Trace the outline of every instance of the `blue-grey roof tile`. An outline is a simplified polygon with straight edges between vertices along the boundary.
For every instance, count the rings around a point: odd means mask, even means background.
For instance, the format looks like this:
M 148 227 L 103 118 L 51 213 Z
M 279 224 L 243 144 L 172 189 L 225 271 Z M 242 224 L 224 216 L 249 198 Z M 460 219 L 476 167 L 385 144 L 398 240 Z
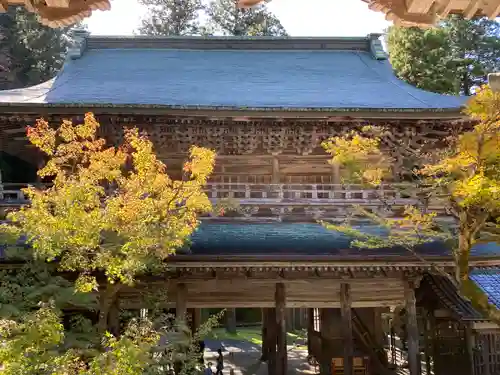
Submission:
M 103 49 L 89 49 L 78 59 L 69 61 L 59 75 L 54 79 L 41 85 L 24 89 L 0 91 L 0 103 L 33 103 L 93 105 L 140 105 L 202 107 L 316 109 L 409 109 L 422 110 L 457 109 L 464 104 L 466 98 L 438 94 L 420 90 L 396 78 L 387 59 L 376 60 L 369 51 L 347 50 L 194 50 L 163 48 L 107 48 Z
M 368 256 L 372 257 L 397 256 L 411 256 L 407 249 L 401 248 L 375 249 L 359 249 L 351 246 L 352 239 L 341 233 L 328 230 L 319 224 L 307 223 L 250 224 L 246 223 L 202 223 L 192 237 L 190 249 L 191 254 L 198 255 L 292 255 L 329 256 Z M 446 256 L 451 254 L 449 249 L 442 243 L 430 243 L 419 247 L 420 254 L 427 256 Z M 471 256 L 500 255 L 500 246 L 489 244 L 485 246 L 478 246 L 473 249 Z M 364 226 L 360 229 L 368 233 L 381 234 L 381 230 L 374 226 Z
M 495 306 L 500 309 L 500 268 L 494 268 L 496 269 L 479 270 L 475 270 L 471 272 L 470 279 L 475 282 L 482 291 L 488 296 L 489 302 Z

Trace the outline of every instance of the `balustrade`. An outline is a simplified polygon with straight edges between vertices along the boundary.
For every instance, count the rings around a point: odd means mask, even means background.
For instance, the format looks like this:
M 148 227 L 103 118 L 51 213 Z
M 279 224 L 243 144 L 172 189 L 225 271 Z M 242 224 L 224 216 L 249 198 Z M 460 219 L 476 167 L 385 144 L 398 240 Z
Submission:
M 411 204 L 416 202 L 416 196 L 408 191 L 408 185 L 400 184 L 384 185 L 376 189 L 368 189 L 363 185 L 317 184 L 260 184 L 238 183 L 209 183 L 206 187 L 206 192 L 209 198 L 214 201 L 222 199 L 233 199 L 243 204 L 255 204 L 260 205 L 281 203 L 289 205 L 315 203 L 344 204 L 375 204 L 385 202 L 396 204 Z M 27 200 L 22 190 L 28 186 L 28 184 L 5 183 L 0 185 L 0 203 L 9 204 L 26 204 Z M 35 186 L 42 187 L 49 185 L 39 184 L 31 184 Z

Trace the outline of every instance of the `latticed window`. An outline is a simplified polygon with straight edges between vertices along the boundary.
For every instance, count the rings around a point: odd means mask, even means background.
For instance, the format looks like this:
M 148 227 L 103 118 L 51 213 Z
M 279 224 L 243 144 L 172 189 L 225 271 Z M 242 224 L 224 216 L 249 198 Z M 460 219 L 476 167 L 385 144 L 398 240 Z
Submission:
M 320 330 L 320 313 L 319 309 L 315 308 L 314 310 L 313 308 L 313 327 L 314 331 L 319 332 Z

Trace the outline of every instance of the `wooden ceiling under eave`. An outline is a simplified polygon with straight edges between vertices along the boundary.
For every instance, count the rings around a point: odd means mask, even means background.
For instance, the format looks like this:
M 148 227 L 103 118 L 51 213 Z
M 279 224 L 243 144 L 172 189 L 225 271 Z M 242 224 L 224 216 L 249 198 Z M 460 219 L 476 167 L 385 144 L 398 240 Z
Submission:
M 487 17 L 493 19 L 497 17 L 500 13 L 500 0 L 362 0 L 368 4 L 370 9 L 376 11 L 384 13 L 387 20 L 391 21 L 400 26 L 409 26 L 428 27 L 434 25 L 441 19 L 446 17 L 451 14 L 457 14 L 469 19 L 475 17 Z M 262 0 L 238 0 L 239 6 L 244 8 L 253 6 L 264 1 Z
M 90 16 L 93 10 L 110 10 L 110 0 L 0 0 L 0 13 L 7 11 L 8 6 L 24 6 L 28 11 L 38 14 L 41 24 L 51 27 L 63 27 L 72 25 Z

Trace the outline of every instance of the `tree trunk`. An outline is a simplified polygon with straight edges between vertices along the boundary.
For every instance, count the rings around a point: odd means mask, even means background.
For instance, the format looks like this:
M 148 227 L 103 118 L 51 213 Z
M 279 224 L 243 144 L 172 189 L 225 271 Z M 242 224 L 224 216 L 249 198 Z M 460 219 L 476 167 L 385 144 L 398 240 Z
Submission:
M 99 312 L 98 331 L 102 336 L 108 329 L 108 320 L 109 314 L 111 307 L 114 303 L 121 286 L 120 284 L 108 284 L 106 288 L 100 292 L 99 303 Z
M 458 251 L 455 256 L 456 262 L 456 267 L 455 276 L 456 280 L 461 287 L 464 282 L 468 280 L 469 274 L 469 258 L 472 245 L 472 239 L 470 234 L 468 230 L 461 230 L 459 237 Z

